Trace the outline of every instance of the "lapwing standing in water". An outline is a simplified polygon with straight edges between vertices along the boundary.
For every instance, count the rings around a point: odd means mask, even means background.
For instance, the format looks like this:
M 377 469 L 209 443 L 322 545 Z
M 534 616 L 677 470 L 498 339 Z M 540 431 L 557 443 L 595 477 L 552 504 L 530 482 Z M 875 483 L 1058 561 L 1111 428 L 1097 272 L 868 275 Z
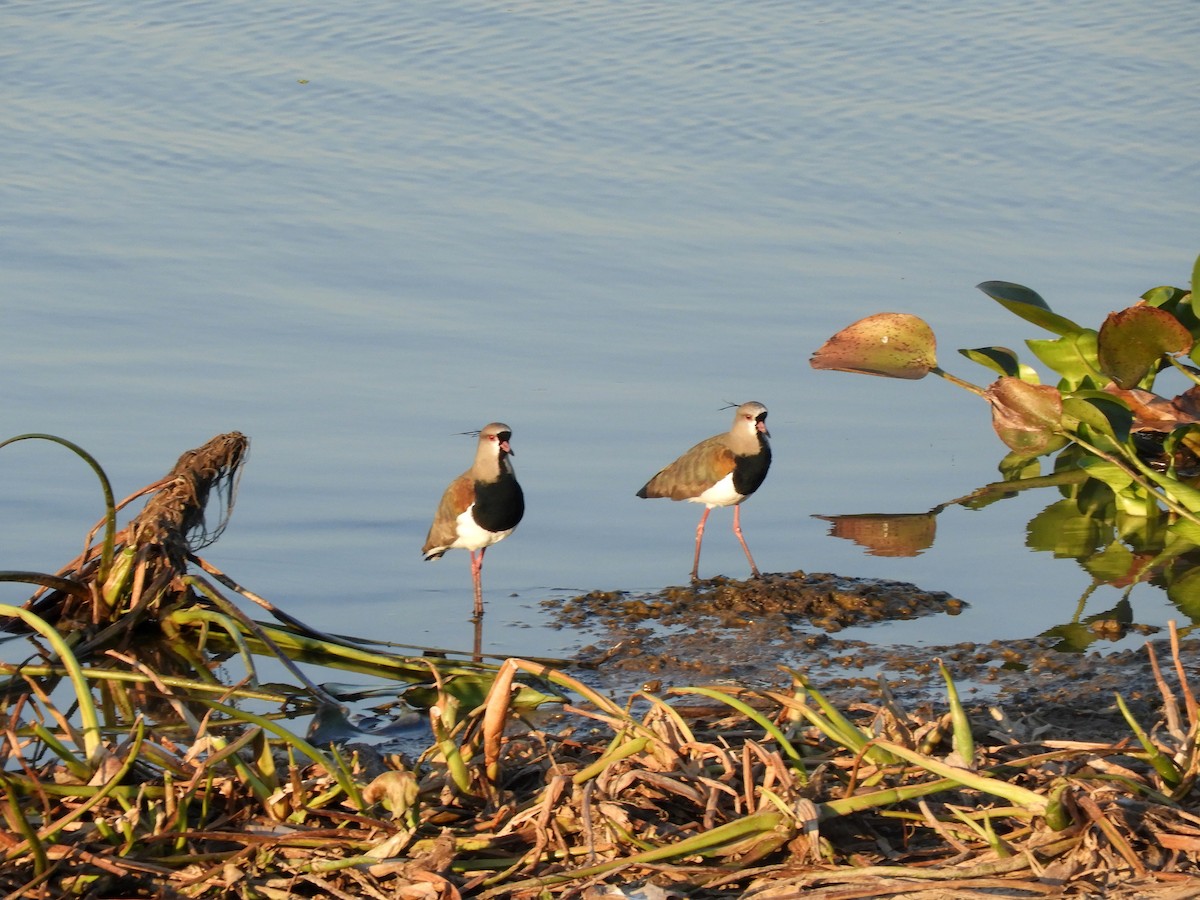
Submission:
M 706 508 L 697 527 L 692 580 L 697 581 L 702 541 L 707 518 L 713 507 L 734 505 L 733 531 L 742 547 L 755 577 L 760 574 L 740 529 L 740 504 L 762 484 L 770 467 L 771 455 L 766 420 L 768 412 L 763 404 L 751 401 L 737 406 L 731 430 L 700 442 L 654 476 L 636 494 L 642 498 L 666 498 L 706 504 Z
M 422 550 L 425 560 L 437 559 L 450 549 L 466 549 L 470 551 L 474 593 L 474 615 L 477 620 L 483 617 L 481 570 L 486 548 L 510 535 L 523 517 L 525 499 L 512 467 L 511 428 L 504 423 L 491 423 L 481 429 L 474 462 L 471 468 L 453 480 L 445 490 Z

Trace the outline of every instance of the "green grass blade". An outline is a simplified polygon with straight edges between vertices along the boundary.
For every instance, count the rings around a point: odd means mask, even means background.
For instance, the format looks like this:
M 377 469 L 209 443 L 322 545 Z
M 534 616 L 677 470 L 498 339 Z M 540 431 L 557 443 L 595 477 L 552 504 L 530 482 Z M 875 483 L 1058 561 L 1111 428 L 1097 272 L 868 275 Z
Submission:
M 803 758 L 776 724 L 748 704 L 718 689 L 702 687 L 671 688 L 671 694 L 696 694 L 725 704 L 746 716 L 760 726 L 778 744 L 781 750 L 803 770 Z
M 938 776 L 957 782 L 963 786 L 1002 798 L 1017 806 L 1039 815 L 1044 815 L 1050 802 L 1047 798 L 1023 787 L 985 776 L 960 767 L 950 765 L 897 744 L 878 740 L 877 744 L 896 756 Z
M 1182 781 L 1182 774 L 1174 761 L 1161 752 L 1151 739 L 1149 735 L 1136 719 L 1131 712 L 1120 694 L 1115 694 L 1116 700 L 1122 714 L 1142 745 L 1152 766 L 1166 784 L 1173 788 L 1177 787 Z
M 41 433 L 29 433 L 10 438 L 0 443 L 0 448 L 16 442 L 31 439 L 45 440 L 59 444 L 69 449 L 81 458 L 93 469 L 101 483 L 105 505 L 105 526 L 100 565 L 97 575 L 101 584 L 105 581 L 113 559 L 115 542 L 116 524 L 116 506 L 111 484 L 104 470 L 92 456 L 73 442 L 57 436 Z
M 946 684 L 953 726 L 953 747 L 964 766 L 973 767 L 975 758 L 975 745 L 969 720 L 961 702 L 956 686 L 951 675 L 941 658 L 936 660 L 941 674 Z
M 311 760 L 322 767 L 333 776 L 347 797 L 356 808 L 361 809 L 365 808 L 358 786 L 346 776 L 344 770 L 327 757 L 324 753 L 302 738 L 269 719 L 207 698 L 195 698 L 195 702 L 201 703 L 237 721 L 253 724 L 273 734 Z
M 67 672 L 76 695 L 84 741 L 84 752 L 90 764 L 94 765 L 99 762 L 99 753 L 102 748 L 98 715 L 91 693 L 90 687 L 75 656 L 60 634 L 44 620 L 27 610 L 5 604 L 0 604 L 0 616 L 10 616 L 19 618 L 45 638 L 59 658 Z

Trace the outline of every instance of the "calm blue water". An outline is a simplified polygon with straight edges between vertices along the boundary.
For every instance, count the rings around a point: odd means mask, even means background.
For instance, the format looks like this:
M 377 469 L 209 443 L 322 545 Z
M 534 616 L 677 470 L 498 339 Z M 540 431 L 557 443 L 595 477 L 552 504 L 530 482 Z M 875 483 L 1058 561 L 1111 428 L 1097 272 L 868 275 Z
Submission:
M 1050 499 L 1021 498 L 974 513 L 954 508 L 941 517 L 936 547 L 915 559 L 879 559 L 827 534 L 813 514 L 922 511 L 994 479 L 1002 450 L 980 400 L 936 379 L 910 384 L 809 370 L 808 356 L 824 339 L 862 314 L 912 311 L 934 324 L 945 368 L 982 383 L 988 377 L 954 350 L 1041 337 L 972 288 L 987 278 L 1030 284 L 1067 316 L 1094 324 L 1156 283 L 1186 284 L 1200 243 L 1200 82 L 1193 3 L 866 4 L 849 2 L 397 3 L 44 2 L 0 4 L 0 378 L 4 437 L 34 430 L 70 437 L 101 459 L 121 496 L 163 475 L 180 452 L 230 429 L 248 433 L 254 446 L 230 528 L 206 556 L 256 591 L 320 628 L 440 647 L 469 645 L 470 576 L 464 553 L 423 564 L 418 551 L 443 485 L 469 464 L 474 439 L 456 434 L 498 418 L 511 424 L 529 514 L 515 536 L 488 553 L 486 648 L 495 653 L 568 653 L 580 637 L 545 629 L 540 601 L 567 591 L 656 588 L 686 579 L 698 507 L 634 499 L 644 479 L 692 443 L 729 426 L 723 402 L 757 399 L 769 405 L 776 463 L 764 488 L 744 507 L 743 526 L 761 568 L 897 578 L 955 594 L 972 605 L 962 617 L 871 629 L 874 640 L 939 641 L 1024 637 L 1069 619 L 1091 579 L 1073 562 L 1028 553 L 1023 526 Z M 61 447 L 25 443 L 0 452 L 1 568 L 56 568 L 75 555 L 101 507 L 93 476 Z M 746 574 L 725 510 L 713 512 L 701 573 Z M 1171 611 L 1154 588 L 1133 593 L 1137 619 L 1161 625 Z

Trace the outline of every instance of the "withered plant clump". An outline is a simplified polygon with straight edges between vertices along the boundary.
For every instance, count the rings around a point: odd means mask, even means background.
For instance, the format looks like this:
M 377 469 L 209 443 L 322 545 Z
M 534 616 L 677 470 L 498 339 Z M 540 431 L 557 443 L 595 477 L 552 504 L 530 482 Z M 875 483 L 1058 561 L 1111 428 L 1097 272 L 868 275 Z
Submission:
M 12 439 L 41 438 L 67 445 L 91 464 L 101 481 L 107 504 L 106 517 L 89 536 L 85 551 L 53 576 L 34 573 L 3 573 L 7 580 L 26 580 L 45 587 L 24 608 L 64 633 L 83 629 L 95 634 L 100 628 L 120 623 L 121 631 L 129 633 L 138 623 L 173 606 L 196 600 L 196 590 L 187 580 L 189 559 L 193 551 L 217 539 L 231 512 L 241 469 L 249 450 L 249 440 L 238 431 L 215 436 L 203 446 L 183 453 L 167 475 L 115 505 L 106 474 L 87 453 L 69 442 L 49 435 L 28 435 Z M 118 532 L 115 513 L 136 499 L 150 495 L 142 511 Z M 213 493 L 223 498 L 220 521 L 210 528 L 205 524 L 209 501 Z M 91 542 L 97 531 L 104 531 L 100 542 Z

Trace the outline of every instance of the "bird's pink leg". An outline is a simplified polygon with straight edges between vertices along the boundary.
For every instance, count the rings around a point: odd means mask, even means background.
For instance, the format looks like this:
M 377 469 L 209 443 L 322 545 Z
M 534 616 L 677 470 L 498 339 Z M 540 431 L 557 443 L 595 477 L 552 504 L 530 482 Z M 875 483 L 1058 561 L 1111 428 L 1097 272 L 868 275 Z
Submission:
M 734 505 L 733 530 L 746 555 L 750 565 L 751 571 L 754 577 L 760 577 L 760 573 L 745 541 L 740 526 L 740 505 Z
M 699 580 L 698 573 L 698 567 L 700 558 L 702 539 L 707 518 L 712 508 L 706 507 L 697 528 L 693 569 L 691 573 L 691 580 L 695 581 Z
M 482 619 L 484 611 L 483 607 L 481 575 L 483 560 L 486 547 L 479 549 L 477 556 L 475 551 L 470 551 L 474 592 L 474 619 Z

